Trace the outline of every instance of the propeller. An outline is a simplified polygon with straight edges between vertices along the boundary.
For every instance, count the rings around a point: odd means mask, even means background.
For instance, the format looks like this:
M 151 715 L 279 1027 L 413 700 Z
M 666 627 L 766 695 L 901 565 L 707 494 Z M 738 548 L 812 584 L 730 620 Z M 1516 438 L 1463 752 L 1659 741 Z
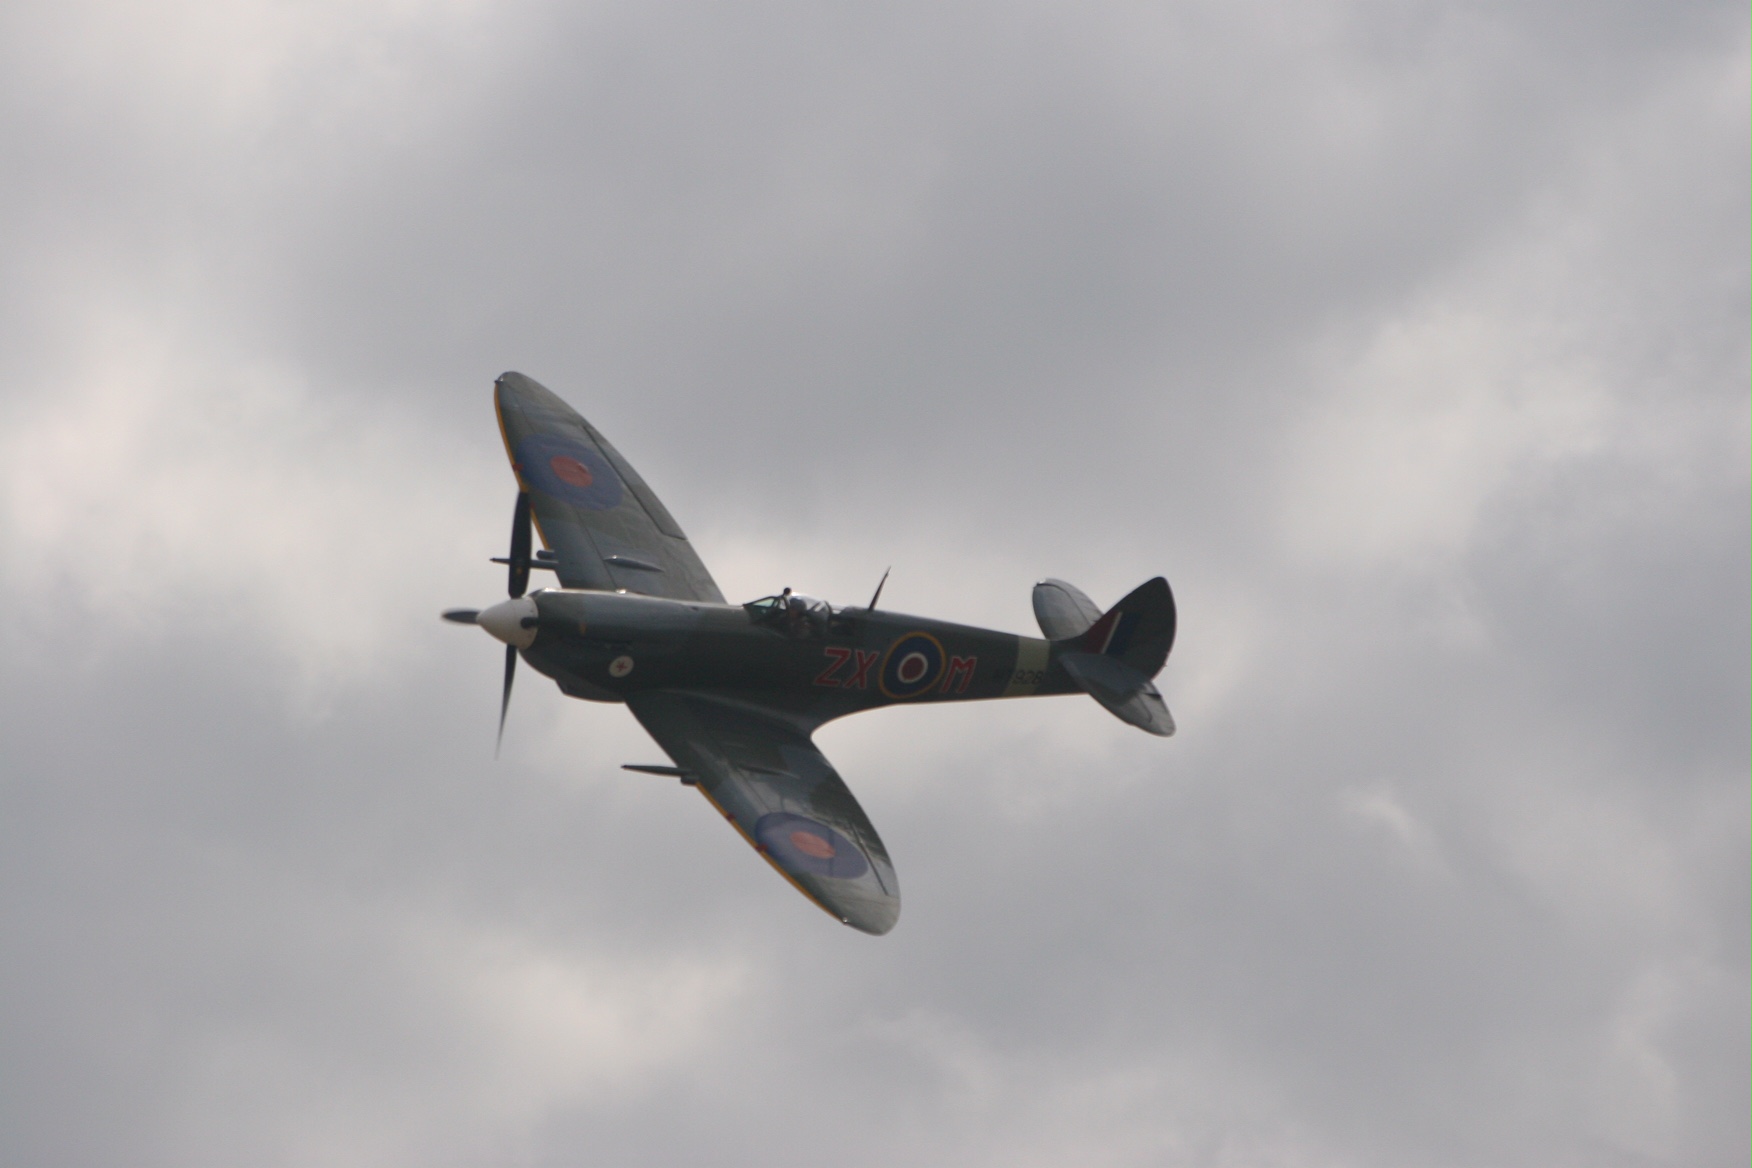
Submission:
M 510 546 L 507 587 L 509 599 L 515 600 L 525 596 L 529 579 L 532 540 L 531 529 L 531 499 L 528 491 L 520 491 L 515 504 Z M 515 675 L 518 653 L 517 645 L 507 643 L 500 715 L 495 746 L 495 760 L 499 754 Z
M 531 499 L 527 491 L 519 493 L 515 506 L 509 555 L 502 562 L 508 564 L 507 590 L 509 599 L 485 610 L 466 608 L 447 609 L 441 614 L 443 619 L 453 623 L 477 625 L 506 644 L 504 675 L 495 752 L 497 759 L 502 741 L 515 674 L 519 648 L 528 646 L 534 638 L 538 613 L 533 599 L 525 599 L 532 563 Z
M 531 526 L 531 500 L 528 491 L 521 491 L 517 498 L 514 513 L 508 572 L 508 596 L 513 599 L 521 598 L 526 592 L 529 579 L 532 541 Z
M 507 644 L 505 655 L 505 666 L 500 715 L 495 744 L 495 760 L 499 756 L 513 683 L 518 655 L 517 647 Z

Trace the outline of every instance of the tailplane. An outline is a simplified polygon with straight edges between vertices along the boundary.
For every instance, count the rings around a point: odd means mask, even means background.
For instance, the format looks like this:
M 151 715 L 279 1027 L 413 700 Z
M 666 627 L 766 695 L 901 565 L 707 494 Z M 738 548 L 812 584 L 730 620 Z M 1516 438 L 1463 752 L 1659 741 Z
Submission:
M 1106 613 L 1100 613 L 1085 594 L 1063 581 L 1048 579 L 1036 585 L 1033 598 L 1035 611 L 1043 632 L 1053 643 L 1054 655 L 1075 684 L 1121 720 L 1162 737 L 1175 733 L 1174 721 L 1151 679 L 1160 671 L 1173 645 L 1178 620 L 1173 595 L 1165 579 L 1159 576 L 1138 587 Z
M 1055 641 L 1078 636 L 1087 631 L 1102 615 L 1098 607 L 1080 590 L 1065 581 L 1048 578 L 1035 585 L 1032 600 L 1037 620 L 1046 638 Z

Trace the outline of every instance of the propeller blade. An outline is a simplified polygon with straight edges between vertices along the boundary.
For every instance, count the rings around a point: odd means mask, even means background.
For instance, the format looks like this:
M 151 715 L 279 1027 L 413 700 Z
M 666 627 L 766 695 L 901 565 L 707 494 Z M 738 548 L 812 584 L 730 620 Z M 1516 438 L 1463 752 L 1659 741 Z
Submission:
M 467 608 L 446 609 L 441 615 L 442 619 L 451 622 L 471 625 L 476 624 L 480 610 Z
M 506 648 L 504 681 L 502 696 L 501 711 L 495 748 L 495 759 L 498 758 L 502 741 L 518 656 L 518 652 L 515 646 L 508 644 Z
M 522 597 L 526 592 L 529 579 L 532 538 L 531 533 L 531 500 L 528 491 L 519 492 L 514 513 L 508 575 L 508 595 L 514 599 Z

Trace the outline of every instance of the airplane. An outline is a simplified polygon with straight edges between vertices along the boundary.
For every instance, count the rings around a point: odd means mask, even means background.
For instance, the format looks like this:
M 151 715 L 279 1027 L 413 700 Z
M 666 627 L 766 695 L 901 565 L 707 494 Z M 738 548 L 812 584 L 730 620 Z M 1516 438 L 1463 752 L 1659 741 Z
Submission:
M 864 607 L 838 607 L 789 589 L 740 605 L 729 605 L 670 512 L 613 446 L 561 398 L 527 376 L 509 371 L 495 381 L 494 401 L 502 438 L 518 483 L 509 554 L 492 560 L 508 567 L 508 599 L 485 609 L 447 609 L 444 620 L 476 625 L 506 645 L 499 726 L 501 741 L 519 657 L 573 698 L 624 704 L 672 761 L 667 765 L 627 764 L 623 769 L 675 778 L 698 791 L 798 891 L 841 923 L 873 935 L 886 934 L 899 919 L 900 895 L 889 853 L 848 787 L 812 741 L 813 731 L 834 718 L 890 705 L 1086 693 L 1118 718 L 1157 736 L 1173 735 L 1174 722 L 1154 683 L 1176 638 L 1176 605 L 1165 578 L 1149 579 L 1104 613 L 1076 587 L 1052 578 L 1035 585 L 1032 601 L 1043 638 L 998 632 L 878 609 L 883 580 Z M 535 570 L 553 572 L 559 587 L 527 588 Z M 544 547 L 533 549 L 532 522 Z

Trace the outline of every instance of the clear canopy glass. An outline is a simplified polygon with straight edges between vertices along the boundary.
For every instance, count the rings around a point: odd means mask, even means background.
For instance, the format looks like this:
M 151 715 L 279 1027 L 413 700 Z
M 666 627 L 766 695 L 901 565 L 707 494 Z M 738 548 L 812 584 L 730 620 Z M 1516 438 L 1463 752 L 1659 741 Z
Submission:
M 825 635 L 832 617 L 832 608 L 826 601 L 786 589 L 783 593 L 749 602 L 743 606 L 756 622 L 775 628 L 793 637 L 802 638 Z

